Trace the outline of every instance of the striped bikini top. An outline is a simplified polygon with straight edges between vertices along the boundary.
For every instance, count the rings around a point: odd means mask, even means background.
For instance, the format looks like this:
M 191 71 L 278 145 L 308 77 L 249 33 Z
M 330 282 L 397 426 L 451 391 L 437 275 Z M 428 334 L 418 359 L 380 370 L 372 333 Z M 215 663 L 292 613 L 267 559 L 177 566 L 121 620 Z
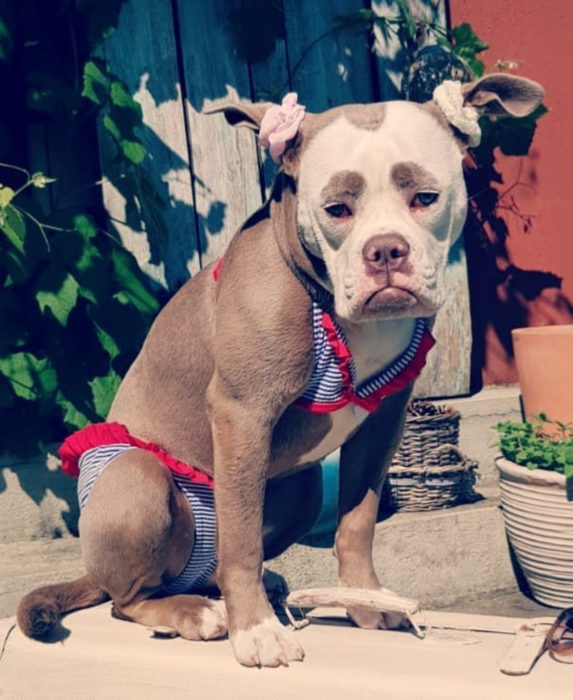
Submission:
M 293 404 L 313 413 L 330 413 L 341 409 L 350 404 L 357 406 L 369 412 L 375 412 L 384 398 L 405 388 L 417 378 L 425 365 L 427 354 L 434 345 L 435 341 L 422 318 L 417 319 L 412 337 L 406 350 L 389 366 L 373 377 L 356 386 L 356 369 L 344 333 L 329 314 L 313 301 L 313 341 L 314 363 L 312 373 L 308 383 L 301 395 Z M 222 257 L 213 268 L 212 275 L 216 282 L 219 278 L 223 263 Z
M 310 380 L 295 405 L 314 413 L 331 413 L 352 404 L 370 412 L 375 412 L 384 398 L 405 388 L 418 377 L 425 364 L 427 355 L 435 341 L 422 318 L 417 319 L 411 340 L 406 350 L 389 366 L 373 377 L 356 386 L 356 369 L 343 332 L 330 315 L 313 301 L 313 332 L 314 364 Z

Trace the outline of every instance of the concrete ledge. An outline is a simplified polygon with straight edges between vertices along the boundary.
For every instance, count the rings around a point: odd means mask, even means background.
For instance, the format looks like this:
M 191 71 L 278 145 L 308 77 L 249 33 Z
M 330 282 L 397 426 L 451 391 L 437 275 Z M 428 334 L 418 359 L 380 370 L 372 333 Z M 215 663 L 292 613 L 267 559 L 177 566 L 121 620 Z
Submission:
M 502 517 L 496 500 L 487 499 L 477 503 L 439 511 L 395 514 L 377 526 L 374 544 L 374 560 L 376 569 L 385 585 L 405 596 L 418 598 L 424 606 L 446 607 L 464 599 L 475 598 L 498 590 L 515 588 L 516 584 L 508 550 Z M 34 587 L 75 578 L 84 572 L 79 542 L 76 538 L 67 537 L 53 540 L 42 539 L 29 542 L 0 545 L 0 617 L 13 614 L 19 598 Z M 330 547 L 312 547 L 295 544 L 282 556 L 268 562 L 267 566 L 285 577 L 291 589 L 337 584 L 336 563 Z
M 7 456 L 0 457 L 0 544 L 44 538 L 57 538 L 77 533 L 78 510 L 76 490 L 78 481 L 62 473 L 59 467 L 60 463 L 53 452 L 49 451 L 46 455 L 41 455 L 29 460 L 18 459 Z
M 374 543 L 374 559 L 375 567 L 384 585 L 405 596 L 419 599 L 424 606 L 444 607 L 466 598 L 472 598 L 498 590 L 515 587 L 515 577 L 511 563 L 502 516 L 496 499 L 486 499 L 477 503 L 426 513 L 397 513 L 377 526 Z M 285 576 L 291 589 L 322 585 L 337 585 L 336 564 L 331 548 L 312 548 L 302 545 L 294 545 L 284 554 L 268 563 L 269 568 Z
M 58 539 L 43 539 L 26 542 L 19 542 L 0 545 L 0 618 L 14 615 L 19 599 L 34 588 L 48 584 L 71 580 L 84 574 L 85 570 L 82 562 L 80 544 L 78 538 L 67 537 Z

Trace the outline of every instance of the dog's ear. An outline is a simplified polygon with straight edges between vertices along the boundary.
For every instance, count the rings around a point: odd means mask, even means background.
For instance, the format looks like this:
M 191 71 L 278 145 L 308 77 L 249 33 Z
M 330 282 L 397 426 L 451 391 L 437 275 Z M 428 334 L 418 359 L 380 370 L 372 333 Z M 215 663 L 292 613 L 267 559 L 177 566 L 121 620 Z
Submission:
M 504 115 L 516 117 L 524 117 L 532 113 L 541 102 L 544 96 L 544 91 L 540 84 L 526 78 L 502 73 L 487 75 L 476 81 L 462 85 L 461 90 L 465 105 L 470 105 L 475 108 L 480 116 L 485 114 L 492 115 Z
M 253 103 L 246 101 L 236 101 L 232 102 L 220 101 L 202 110 L 202 113 L 209 115 L 219 113 L 223 113 L 228 123 L 232 126 L 245 127 L 257 132 L 259 131 L 261 122 L 266 112 L 273 104 L 269 102 L 263 102 Z
M 478 121 L 482 115 L 502 115 L 516 117 L 524 117 L 532 113 L 541 102 L 544 95 L 543 88 L 537 83 L 525 78 L 502 73 L 488 75 L 474 82 L 463 84 L 456 81 L 445 81 L 434 90 L 433 99 L 427 106 L 441 121 L 448 124 L 463 150 L 469 147 L 475 147 L 480 143 L 481 131 Z

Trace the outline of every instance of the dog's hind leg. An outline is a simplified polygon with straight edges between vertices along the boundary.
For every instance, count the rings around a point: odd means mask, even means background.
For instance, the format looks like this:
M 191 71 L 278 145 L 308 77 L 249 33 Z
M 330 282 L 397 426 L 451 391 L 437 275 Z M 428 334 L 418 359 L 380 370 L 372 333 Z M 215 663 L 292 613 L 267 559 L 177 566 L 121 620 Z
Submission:
M 194 546 L 194 523 L 192 510 L 185 496 L 175 485 L 168 469 L 154 456 L 138 449 L 131 449 L 115 458 L 100 475 L 94 485 L 80 519 L 80 533 L 85 564 L 91 580 L 112 597 L 116 616 L 153 627 L 169 627 L 187 639 L 205 639 L 224 635 L 226 631 L 225 615 L 215 603 L 199 595 L 178 595 L 156 598 L 150 598 L 181 572 L 188 560 Z

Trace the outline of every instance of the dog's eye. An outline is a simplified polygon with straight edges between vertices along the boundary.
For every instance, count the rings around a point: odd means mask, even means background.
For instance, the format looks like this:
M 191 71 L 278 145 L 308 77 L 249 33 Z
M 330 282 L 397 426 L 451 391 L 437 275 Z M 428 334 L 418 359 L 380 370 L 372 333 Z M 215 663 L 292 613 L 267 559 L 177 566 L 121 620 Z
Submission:
M 339 219 L 349 218 L 352 214 L 351 210 L 345 203 L 341 203 L 330 205 L 325 207 L 325 211 L 331 216 L 335 218 L 341 218 Z
M 427 207 L 436 202 L 439 196 L 437 192 L 428 191 L 426 192 L 417 192 L 413 199 L 411 206 L 420 208 Z

